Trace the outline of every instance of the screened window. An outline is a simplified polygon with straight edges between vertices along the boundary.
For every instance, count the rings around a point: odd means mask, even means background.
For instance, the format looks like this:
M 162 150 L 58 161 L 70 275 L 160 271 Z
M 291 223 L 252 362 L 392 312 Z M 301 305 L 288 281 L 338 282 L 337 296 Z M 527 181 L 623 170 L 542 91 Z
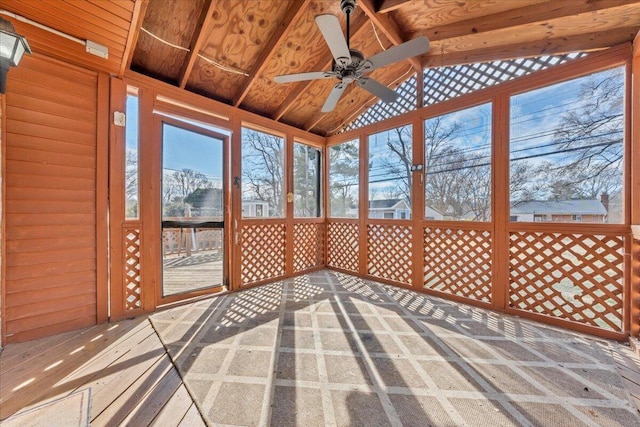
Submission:
M 321 214 L 321 154 L 320 150 L 300 143 L 294 143 L 294 217 L 319 217 Z
M 284 217 L 284 141 L 281 137 L 247 128 L 242 128 L 242 195 L 243 217 Z
M 137 91 L 134 87 L 130 89 L 126 99 L 125 130 L 125 219 L 134 220 L 139 218 L 138 199 L 139 201 L 139 181 L 138 132 L 138 121 L 139 109 Z
M 328 150 L 329 172 L 329 216 L 339 218 L 358 218 L 359 176 L 359 140 L 354 140 L 332 146 Z
M 487 103 L 426 120 L 425 125 L 425 216 L 438 220 L 491 221 L 491 104 Z
M 368 173 L 369 193 L 369 218 L 395 218 L 394 213 L 399 210 L 411 211 L 411 202 L 412 174 L 411 170 L 412 162 L 412 127 L 408 125 L 371 135 L 368 140 L 369 156 L 369 169 Z
M 510 186 L 511 214 L 534 221 L 572 221 L 611 223 L 624 222 L 622 205 L 623 195 L 624 119 L 624 67 L 618 67 L 521 94 L 511 97 Z

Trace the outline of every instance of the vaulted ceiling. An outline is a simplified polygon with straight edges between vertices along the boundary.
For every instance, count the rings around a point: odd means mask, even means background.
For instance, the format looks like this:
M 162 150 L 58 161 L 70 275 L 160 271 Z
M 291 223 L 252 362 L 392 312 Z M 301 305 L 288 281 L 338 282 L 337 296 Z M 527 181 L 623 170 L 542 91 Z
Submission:
M 273 79 L 275 75 L 331 69 L 332 57 L 315 22 L 316 15 L 333 14 L 339 17 L 344 31 L 346 25 L 339 0 L 114 0 L 3 0 L 2 8 L 79 38 L 91 40 L 109 47 L 109 59 L 101 59 L 88 55 L 77 45 L 15 21 L 16 30 L 27 30 L 34 50 L 107 71 L 120 76 L 136 71 L 195 93 L 320 134 L 327 134 L 353 116 L 354 110 L 362 109 L 376 101 L 372 95 L 355 85 L 350 86 L 333 112 L 321 113 L 321 107 L 336 81 L 332 79 L 276 85 Z M 422 68 L 510 58 L 601 49 L 631 41 L 640 29 L 640 0 L 357 0 L 357 6 L 351 18 L 351 47 L 360 50 L 367 57 L 421 35 L 431 40 L 431 52 L 374 71 L 370 76 L 393 88 Z

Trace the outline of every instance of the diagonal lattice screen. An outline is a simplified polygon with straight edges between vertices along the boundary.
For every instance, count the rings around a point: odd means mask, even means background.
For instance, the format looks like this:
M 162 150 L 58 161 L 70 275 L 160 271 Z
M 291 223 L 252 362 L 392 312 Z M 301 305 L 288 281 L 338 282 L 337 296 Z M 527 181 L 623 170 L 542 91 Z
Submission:
M 587 53 L 573 53 L 561 55 L 526 58 L 425 69 L 424 74 L 424 105 L 427 106 L 441 102 L 523 76 L 561 64 L 576 58 L 585 57 Z M 380 101 L 366 110 L 354 120 L 345 126 L 342 131 L 347 131 L 360 128 L 370 124 L 416 109 L 416 76 L 414 75 L 395 90 L 400 95 L 396 103 L 386 104 Z

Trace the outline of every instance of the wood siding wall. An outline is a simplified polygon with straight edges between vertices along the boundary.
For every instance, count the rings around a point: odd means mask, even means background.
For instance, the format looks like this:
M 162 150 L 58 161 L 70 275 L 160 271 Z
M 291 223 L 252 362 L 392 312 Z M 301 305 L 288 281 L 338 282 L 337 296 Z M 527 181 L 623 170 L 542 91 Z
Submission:
M 23 341 L 96 324 L 96 171 L 98 74 L 37 55 L 24 57 L 19 68 L 12 68 L 8 74 L 6 108 L 6 167 L 5 171 L 6 211 L 6 268 L 4 304 L 5 331 L 7 342 Z

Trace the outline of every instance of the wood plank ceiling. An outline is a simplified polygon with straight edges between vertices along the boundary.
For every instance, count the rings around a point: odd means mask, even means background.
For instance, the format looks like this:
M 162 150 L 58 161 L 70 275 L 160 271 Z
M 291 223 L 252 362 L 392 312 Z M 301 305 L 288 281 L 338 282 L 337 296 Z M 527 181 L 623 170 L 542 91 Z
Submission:
M 134 71 L 162 80 L 189 91 L 323 135 L 328 135 L 354 117 L 354 112 L 375 101 L 369 93 L 351 84 L 333 112 L 324 114 L 319 111 L 336 80 L 277 84 L 272 80 L 275 75 L 331 69 L 332 57 L 314 21 L 318 14 L 333 14 L 339 17 L 344 31 L 346 26 L 339 0 L 120 0 L 109 2 L 97 0 L 3 0 L 3 8 L 81 38 L 87 38 L 109 46 L 110 60 L 88 59 L 97 63 L 94 67 L 119 75 Z M 421 68 L 510 58 L 602 49 L 633 40 L 640 27 L 640 0 L 357 0 L 357 7 L 351 18 L 351 46 L 369 57 L 385 49 L 422 35 L 431 39 L 431 51 L 425 55 L 376 70 L 370 76 L 393 89 Z M 34 50 L 51 51 L 43 39 L 32 42 Z M 83 66 L 80 53 L 74 54 Z

